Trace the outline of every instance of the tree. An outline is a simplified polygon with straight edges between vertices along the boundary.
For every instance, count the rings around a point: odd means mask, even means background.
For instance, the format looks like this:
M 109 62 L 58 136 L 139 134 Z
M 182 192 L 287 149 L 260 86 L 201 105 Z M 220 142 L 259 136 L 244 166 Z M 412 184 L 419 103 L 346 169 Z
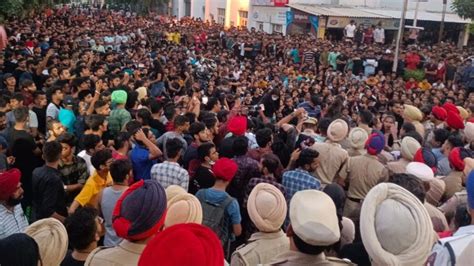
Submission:
M 472 0 L 454 0 L 451 6 L 452 9 L 460 16 L 464 18 L 467 18 L 474 19 L 474 1 Z

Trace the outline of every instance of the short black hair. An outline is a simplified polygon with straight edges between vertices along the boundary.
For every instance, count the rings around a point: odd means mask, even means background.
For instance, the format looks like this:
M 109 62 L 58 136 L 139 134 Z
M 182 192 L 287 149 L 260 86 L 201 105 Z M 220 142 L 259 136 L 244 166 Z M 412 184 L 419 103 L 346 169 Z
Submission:
M 90 244 L 96 241 L 97 226 L 96 219 L 98 215 L 98 211 L 95 209 L 90 207 L 78 208 L 73 214 L 72 214 L 66 218 L 65 223 L 65 227 L 67 231 L 69 240 L 71 247 L 78 250 L 82 250 L 87 248 Z
M 198 146 L 197 150 L 198 158 L 201 161 L 205 161 L 205 157 L 208 156 L 210 156 L 210 151 L 211 149 L 216 147 L 213 143 L 209 142 L 205 143 L 204 143 Z
M 437 129 L 436 128 L 433 132 L 433 137 L 435 141 L 440 143 L 443 144 L 448 138 L 450 134 L 450 133 L 447 129 L 441 128 Z
M 17 100 L 19 102 L 24 102 L 24 97 L 22 93 L 18 92 L 16 93 L 14 93 L 12 97 L 11 96 L 10 101 L 13 100 Z
M 266 168 L 270 173 L 274 174 L 277 170 L 281 164 L 279 158 L 275 155 L 271 153 L 269 153 L 262 156 L 262 166 Z
M 319 246 L 311 245 L 305 242 L 299 237 L 298 237 L 295 232 L 292 237 L 296 247 L 301 253 L 312 255 L 316 255 L 320 254 L 325 251 L 328 247 L 324 246 Z
M 404 188 L 410 192 L 414 195 L 423 203 L 424 203 L 426 195 L 426 192 L 422 181 L 413 175 L 409 174 L 401 173 L 397 174 L 393 174 L 393 175 L 389 177 L 389 182 L 400 186 Z
M 61 156 L 62 148 L 61 144 L 57 141 L 49 141 L 44 144 L 43 149 L 43 158 L 47 163 L 51 163 L 55 162 L 59 160 Z
M 153 119 L 152 114 L 147 108 L 142 108 L 138 110 L 136 116 L 142 120 L 142 125 L 144 126 L 148 126 Z
M 463 147 L 464 145 L 464 144 L 460 136 L 455 134 L 456 135 L 450 135 L 447 139 L 447 141 L 452 145 L 450 146 L 457 147 Z
M 108 148 L 98 151 L 92 155 L 91 160 L 92 165 L 93 165 L 96 170 L 99 170 L 101 165 L 106 165 L 106 162 L 110 159 L 112 158 L 112 151 L 109 149 Z
M 218 104 L 219 100 L 217 97 L 210 97 L 209 96 L 208 101 L 206 105 L 206 110 L 210 111 L 211 110 L 212 110 L 215 105 Z
M 14 110 L 13 109 L 13 114 L 16 122 L 24 122 L 28 119 L 29 115 L 29 110 L 27 107 L 23 106 L 22 106 L 18 108 Z
M 374 123 L 373 122 L 374 117 L 372 113 L 366 110 L 361 110 L 359 113 L 359 117 L 362 123 L 366 124 L 370 126 Z
M 403 135 L 403 139 L 405 137 L 411 137 L 415 139 L 420 145 L 423 145 L 423 137 L 416 131 L 411 131 L 406 133 Z
M 38 244 L 33 238 L 28 235 L 24 233 L 17 233 L 9 236 L 0 240 L 0 264 L 4 265 L 27 266 L 38 265 L 38 261 L 41 259 Z
M 112 178 L 114 182 L 122 182 L 126 179 L 132 168 L 132 166 L 129 160 L 127 159 L 120 159 L 122 160 L 117 160 L 112 163 L 109 170 Z
M 153 99 L 154 98 L 150 98 L 148 99 L 152 99 L 154 100 L 150 101 L 149 105 L 150 107 L 150 111 L 153 113 L 151 114 L 156 114 L 160 112 L 163 108 L 163 105 L 159 102 Z
M 175 106 L 174 104 L 169 104 L 164 107 L 164 116 L 169 120 L 174 119 L 172 118 L 176 115 L 176 111 Z
M 255 135 L 256 137 L 256 141 L 259 147 L 264 147 L 268 145 L 268 143 L 270 143 L 272 139 L 272 135 L 273 133 L 271 129 L 267 128 L 263 128 L 258 130 Z
M 403 123 L 401 128 L 407 133 L 414 131 L 416 131 L 416 129 L 414 125 L 415 124 L 413 124 L 410 122 L 406 122 L 404 123 Z
M 200 132 L 205 130 L 206 128 L 205 124 L 201 122 L 195 122 L 191 124 L 189 129 L 189 133 L 194 139 L 194 136 L 199 134 Z
M 100 128 L 104 123 L 106 119 L 104 115 L 96 114 L 91 114 L 93 115 L 86 116 L 85 121 L 86 127 L 94 131 L 98 131 Z
M 233 151 L 236 156 L 240 156 L 245 155 L 248 151 L 248 138 L 244 136 L 239 136 L 234 139 L 232 146 Z
M 175 127 L 182 126 L 186 124 L 186 123 L 190 121 L 189 120 L 186 116 L 182 115 L 178 115 L 174 120 L 174 123 Z
M 63 143 L 66 144 L 71 147 L 75 147 L 77 142 L 77 139 L 74 134 L 73 134 L 66 132 L 58 136 L 57 140 L 59 143 Z
M 85 134 L 83 140 L 83 144 L 86 151 L 88 151 L 95 148 L 100 141 L 102 141 L 100 137 L 98 135 L 92 134 Z
M 295 163 L 295 166 L 298 167 L 303 167 L 306 165 L 313 163 L 313 161 L 314 159 L 319 157 L 319 152 L 315 150 L 308 148 L 302 150 L 298 158 Z
M 184 145 L 182 141 L 177 138 L 170 138 L 172 139 L 168 139 L 165 144 L 166 150 L 166 154 L 168 158 L 175 158 L 178 154 L 184 147 Z
M 331 120 L 331 119 L 324 117 L 325 118 L 321 118 L 317 126 L 318 130 L 322 133 L 326 134 L 327 132 L 327 130 L 332 121 Z
M 117 150 L 122 149 L 120 148 L 124 147 L 125 143 L 129 141 L 131 136 L 129 132 L 119 132 L 115 138 L 114 139 L 114 148 Z

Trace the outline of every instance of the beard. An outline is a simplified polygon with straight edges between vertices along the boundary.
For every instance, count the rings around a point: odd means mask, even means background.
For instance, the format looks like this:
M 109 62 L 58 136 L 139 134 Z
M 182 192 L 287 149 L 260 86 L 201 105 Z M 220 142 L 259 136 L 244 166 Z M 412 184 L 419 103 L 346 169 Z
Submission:
M 14 207 L 15 206 L 21 203 L 21 201 L 23 197 L 23 196 L 18 197 L 20 198 L 14 198 L 10 197 L 6 202 L 7 205 L 10 206 Z

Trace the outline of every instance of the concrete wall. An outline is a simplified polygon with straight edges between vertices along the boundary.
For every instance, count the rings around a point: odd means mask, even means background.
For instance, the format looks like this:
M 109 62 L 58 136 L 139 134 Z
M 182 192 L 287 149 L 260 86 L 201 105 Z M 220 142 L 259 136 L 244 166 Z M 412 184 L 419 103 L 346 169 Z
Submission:
M 203 21 L 205 18 L 205 10 L 206 0 L 191 0 L 191 16 L 195 18 L 201 18 Z
M 259 25 L 263 25 L 263 31 L 269 33 L 273 33 L 273 25 L 276 24 L 282 25 L 282 33 L 286 35 L 286 26 L 285 28 L 286 20 L 286 12 L 290 8 L 282 7 L 256 6 L 252 6 L 249 11 L 248 25 L 248 29 L 255 28 L 258 32 L 259 28 Z

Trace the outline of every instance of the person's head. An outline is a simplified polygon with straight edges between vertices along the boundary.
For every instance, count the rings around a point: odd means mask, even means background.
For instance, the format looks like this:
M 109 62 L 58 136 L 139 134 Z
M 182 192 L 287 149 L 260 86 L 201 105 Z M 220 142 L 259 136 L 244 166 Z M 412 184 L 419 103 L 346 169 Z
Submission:
M 247 206 L 249 217 L 260 232 L 264 232 L 271 233 L 280 231 L 287 214 L 287 206 L 285 198 L 282 192 L 278 188 L 271 184 L 265 183 L 258 183 L 252 190 L 248 197 Z
M 209 97 L 208 101 L 206 105 L 206 110 L 211 111 L 215 113 L 216 113 L 221 110 L 221 105 L 219 99 L 216 97 Z
M 64 97 L 64 94 L 62 90 L 63 88 L 60 86 L 53 85 L 48 91 L 49 96 L 53 102 L 58 103 L 62 101 Z
M 123 183 L 126 182 L 130 175 L 131 170 L 132 166 L 130 161 L 126 159 L 120 159 L 122 160 L 117 160 L 113 161 L 109 168 L 110 174 L 115 184 L 119 183 Z
M 127 132 L 119 132 L 115 138 L 114 139 L 114 149 L 118 151 L 119 150 L 124 149 L 127 151 L 130 149 L 131 145 L 130 141 L 131 137 L 129 133 Z
M 100 115 L 107 116 L 110 114 L 110 106 L 108 102 L 100 99 L 95 102 L 94 107 L 95 113 Z
M 400 136 L 404 136 L 407 133 L 411 132 L 416 131 L 416 130 L 415 126 L 411 123 L 409 122 L 405 122 L 404 124 L 403 122 L 400 132 Z
M 441 148 L 442 146 L 448 138 L 450 134 L 450 133 L 447 129 L 441 128 L 439 129 L 435 129 L 433 132 L 433 136 L 430 141 L 430 144 L 435 148 Z
M 103 132 L 107 131 L 107 124 L 106 117 L 102 115 L 97 114 L 93 114 L 88 116 L 85 118 L 85 123 L 88 129 L 89 129 L 95 132 Z
M 368 127 L 372 126 L 372 124 L 374 117 L 372 113 L 368 111 L 364 110 L 363 110 L 359 112 L 359 121 L 357 121 L 361 124 L 364 124 L 370 126 Z
M 216 147 L 213 143 L 209 142 L 208 142 L 200 145 L 199 145 L 197 150 L 198 158 L 202 163 L 206 162 L 210 165 L 212 165 L 217 161 L 219 157 L 219 153 L 217 151 Z
M 65 226 L 68 234 L 69 243 L 72 248 L 77 251 L 81 251 L 86 250 L 92 247 L 96 247 L 97 243 L 100 239 L 100 235 L 102 226 L 103 219 L 98 216 L 98 212 L 95 208 L 85 207 L 77 210 L 72 214 L 66 218 L 65 222 Z
M 20 107 L 14 110 L 13 109 L 13 114 L 15 118 L 15 122 L 18 123 L 24 123 L 28 122 L 29 116 L 29 109 L 26 107 Z
M 307 148 L 302 150 L 298 158 L 295 163 L 295 166 L 304 170 L 311 172 L 315 171 L 319 166 L 319 158 L 318 160 L 319 154 L 320 153 L 315 150 Z
M 138 110 L 136 116 L 137 121 L 139 121 L 142 125 L 143 126 L 148 126 L 152 120 L 153 119 L 152 114 L 147 108 L 142 108 Z
M 98 151 L 92 155 L 91 159 L 91 163 L 98 173 L 107 173 L 112 162 L 113 162 L 112 151 L 109 149 L 104 149 L 99 151 Z
M 202 143 L 210 141 L 210 135 L 204 123 L 200 122 L 195 122 L 191 124 L 189 128 L 189 133 L 197 143 Z
M 464 144 L 460 136 L 458 135 L 450 135 L 445 141 L 442 146 L 442 151 L 445 156 L 448 157 L 452 150 L 453 149 L 457 147 L 462 147 Z
M 263 155 L 260 162 L 261 166 L 261 171 L 263 175 L 276 174 L 276 173 L 279 168 L 281 164 L 279 158 L 275 155 L 271 153 L 269 153 L 264 155 Z
M 167 158 L 177 160 L 182 156 L 182 153 L 184 146 L 181 140 L 177 138 L 171 138 L 173 139 L 168 139 L 165 144 Z
M 393 174 L 393 175 L 389 177 L 389 182 L 392 183 L 396 184 L 408 190 L 409 191 L 418 198 L 421 202 L 425 202 L 426 193 L 425 188 L 422 181 L 414 175 L 410 174 L 402 173 L 398 173 L 400 174 Z
M 59 135 L 57 139 L 55 140 L 57 141 L 61 144 L 62 148 L 61 158 L 65 159 L 70 157 L 71 155 L 75 154 L 75 148 L 77 144 L 77 139 L 74 134 L 68 133 L 66 131 L 66 133 Z
M 19 204 L 23 198 L 24 190 L 23 192 L 21 181 L 20 183 L 21 174 L 20 170 L 14 168 L 1 173 L 0 174 L 0 204 L 4 204 L 7 208 L 9 207 L 13 207 Z
M 55 138 L 59 137 L 60 135 L 64 133 L 66 129 L 65 128 L 60 122 L 54 119 L 52 119 L 47 122 L 47 128 L 49 136 Z
M 189 120 L 186 116 L 182 115 L 178 115 L 174 120 L 174 126 L 176 131 L 186 133 L 189 129 L 190 125 Z
M 10 107 L 14 110 L 20 107 L 23 107 L 24 99 L 24 98 L 23 94 L 19 93 L 15 93 L 10 99 Z
M 28 266 L 33 266 L 42 265 L 38 244 L 36 242 L 33 238 L 24 233 L 17 233 L 9 236 L 0 240 L 0 264 L 3 265 Z
M 33 97 L 34 104 L 39 107 L 42 108 L 47 106 L 47 100 L 46 93 L 43 91 L 39 90 L 34 92 Z
M 44 144 L 43 149 L 43 159 L 44 159 L 46 163 L 54 163 L 59 162 L 62 152 L 62 148 L 61 144 L 57 141 L 49 141 Z
M 263 128 L 263 129 L 258 130 L 255 135 L 256 135 L 256 141 L 259 146 L 260 147 L 262 148 L 271 146 L 273 138 L 273 134 L 271 129 L 267 128 Z
M 84 147 L 87 153 L 91 155 L 100 150 L 104 149 L 106 147 L 105 146 L 102 141 L 101 137 L 97 136 L 99 135 L 91 134 L 85 134 L 83 140 Z
M 248 141 L 247 137 L 243 136 L 238 136 L 240 137 L 235 138 L 232 145 L 232 149 L 235 155 L 238 156 L 242 156 L 248 153 Z

